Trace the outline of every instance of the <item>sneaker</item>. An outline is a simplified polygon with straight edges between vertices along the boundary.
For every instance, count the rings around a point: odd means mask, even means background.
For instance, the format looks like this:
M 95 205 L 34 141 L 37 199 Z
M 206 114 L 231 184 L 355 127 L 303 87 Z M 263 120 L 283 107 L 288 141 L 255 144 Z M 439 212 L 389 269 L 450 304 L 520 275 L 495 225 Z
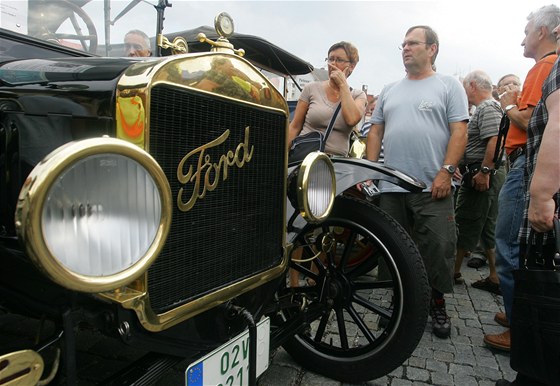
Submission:
M 446 312 L 445 303 L 445 299 L 433 299 L 432 297 L 430 305 L 430 313 L 432 320 L 432 330 L 435 335 L 441 339 L 445 339 L 449 337 L 451 330 L 451 326 L 450 319 Z

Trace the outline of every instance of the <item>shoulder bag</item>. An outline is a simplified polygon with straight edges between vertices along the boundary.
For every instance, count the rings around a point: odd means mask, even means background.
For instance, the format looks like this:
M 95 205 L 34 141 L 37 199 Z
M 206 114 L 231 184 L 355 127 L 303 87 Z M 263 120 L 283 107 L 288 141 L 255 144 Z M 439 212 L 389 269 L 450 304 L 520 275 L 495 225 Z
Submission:
M 511 348 L 510 359 L 511 367 L 518 372 L 548 385 L 560 385 L 560 228 L 558 219 L 554 218 L 556 245 L 542 246 L 542 234 L 531 231 L 525 261 L 521 260 L 519 269 L 514 271 L 514 294 L 511 323 Z
M 340 102 L 336 108 L 324 134 L 322 132 L 314 131 L 307 134 L 298 136 L 291 143 L 288 156 L 288 164 L 301 163 L 308 154 L 315 151 L 324 151 L 328 137 L 333 129 L 336 118 L 341 107 Z

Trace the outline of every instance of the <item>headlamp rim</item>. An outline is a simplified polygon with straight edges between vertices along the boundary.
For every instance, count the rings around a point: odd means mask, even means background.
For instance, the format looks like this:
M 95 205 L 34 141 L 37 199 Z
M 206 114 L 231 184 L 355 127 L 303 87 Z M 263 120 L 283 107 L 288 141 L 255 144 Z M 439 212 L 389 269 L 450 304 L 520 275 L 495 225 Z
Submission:
M 298 199 L 300 214 L 305 220 L 311 223 L 319 223 L 324 221 L 331 213 L 334 202 L 336 190 L 336 178 L 333 164 L 327 154 L 320 152 L 311 152 L 301 163 L 298 175 Z M 318 162 L 324 162 L 329 170 L 331 178 L 330 180 L 332 188 L 328 206 L 322 215 L 315 215 L 311 210 L 309 203 L 308 195 L 306 194 L 309 184 L 309 177 L 314 165 Z
M 170 184 L 156 160 L 139 147 L 123 140 L 106 137 L 70 142 L 56 149 L 38 163 L 26 179 L 19 196 L 16 212 L 16 231 L 33 263 L 55 282 L 66 288 L 77 291 L 95 293 L 109 291 L 127 284 L 142 275 L 158 256 L 168 235 L 171 222 L 171 208 L 172 202 Z M 129 267 L 122 271 L 106 276 L 91 276 L 74 272 L 61 263 L 52 253 L 45 241 L 42 228 L 42 218 L 45 201 L 55 181 L 74 164 L 88 157 L 103 154 L 114 154 L 130 158 L 142 166 L 153 179 L 160 195 L 161 203 L 161 217 L 154 239 L 145 254 Z

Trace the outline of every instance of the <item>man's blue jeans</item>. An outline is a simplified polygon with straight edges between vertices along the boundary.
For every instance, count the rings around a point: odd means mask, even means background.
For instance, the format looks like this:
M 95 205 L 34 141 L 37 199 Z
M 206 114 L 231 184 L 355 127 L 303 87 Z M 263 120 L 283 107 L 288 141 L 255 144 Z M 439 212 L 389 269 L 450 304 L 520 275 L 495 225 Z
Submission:
M 500 282 L 506 314 L 509 320 L 511 316 L 514 283 L 513 276 L 513 270 L 517 269 L 519 265 L 519 244 L 518 235 L 521 225 L 525 202 L 524 203 L 525 193 L 523 184 L 525 163 L 526 157 L 522 155 L 515 160 L 508 173 L 499 195 L 498 204 L 498 213 L 495 238 L 496 244 L 496 267 Z

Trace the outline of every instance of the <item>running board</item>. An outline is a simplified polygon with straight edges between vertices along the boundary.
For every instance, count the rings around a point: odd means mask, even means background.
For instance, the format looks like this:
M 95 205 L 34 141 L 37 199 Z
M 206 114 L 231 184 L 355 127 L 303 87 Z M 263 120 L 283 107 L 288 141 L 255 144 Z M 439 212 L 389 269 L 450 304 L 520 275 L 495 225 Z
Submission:
M 114 386 L 147 386 L 152 385 L 158 380 L 174 366 L 186 358 L 153 353 L 149 353 L 121 371 L 100 383 L 101 385 Z

